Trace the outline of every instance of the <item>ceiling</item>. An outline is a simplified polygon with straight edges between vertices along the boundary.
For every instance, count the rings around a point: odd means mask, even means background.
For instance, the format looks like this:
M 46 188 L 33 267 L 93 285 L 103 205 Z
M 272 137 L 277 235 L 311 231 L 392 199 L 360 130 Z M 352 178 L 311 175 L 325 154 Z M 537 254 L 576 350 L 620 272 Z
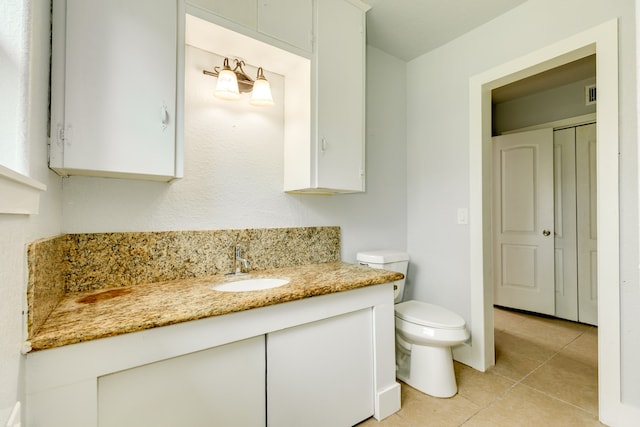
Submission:
M 451 41 L 526 2 L 528 0 L 361 0 L 372 7 L 367 13 L 367 43 L 405 61 L 409 61 Z M 497 89 L 493 91 L 493 103 L 503 102 L 537 92 L 550 89 L 595 76 L 595 55 L 528 78 Z
M 361 0 L 372 7 L 367 14 L 367 43 L 403 60 L 409 61 L 464 34 L 525 2 L 527 0 Z
M 498 88 L 492 91 L 492 103 L 499 103 L 526 96 L 546 90 L 562 86 L 585 79 L 596 77 L 596 55 L 589 56 L 564 65 L 532 76 Z

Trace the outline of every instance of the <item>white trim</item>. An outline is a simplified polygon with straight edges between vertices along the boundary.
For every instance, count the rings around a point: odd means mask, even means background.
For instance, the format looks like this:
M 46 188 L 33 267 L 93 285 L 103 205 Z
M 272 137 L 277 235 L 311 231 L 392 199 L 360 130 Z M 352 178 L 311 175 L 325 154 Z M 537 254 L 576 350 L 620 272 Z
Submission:
M 563 128 L 572 127 L 594 123 L 596 122 L 597 115 L 593 113 L 583 115 L 554 121 L 507 131 L 498 134 L 501 135 L 505 135 L 547 128 L 553 128 L 555 131 Z
M 491 248 L 491 182 L 490 178 L 491 120 L 491 90 L 526 77 L 595 53 L 598 72 L 596 78 L 600 96 L 597 104 L 598 172 L 597 184 L 598 248 L 599 343 L 598 347 L 599 371 L 599 417 L 602 422 L 609 425 L 630 425 L 637 422 L 637 411 L 621 402 L 620 323 L 619 252 L 618 89 L 618 25 L 616 18 L 598 26 L 470 78 L 470 227 L 471 317 L 473 341 L 471 354 L 472 366 L 483 370 L 494 364 L 493 347 Z
M 39 214 L 39 202 L 41 193 L 46 190 L 46 186 L 33 178 L 23 175 L 7 167 L 0 165 L 0 214 Z

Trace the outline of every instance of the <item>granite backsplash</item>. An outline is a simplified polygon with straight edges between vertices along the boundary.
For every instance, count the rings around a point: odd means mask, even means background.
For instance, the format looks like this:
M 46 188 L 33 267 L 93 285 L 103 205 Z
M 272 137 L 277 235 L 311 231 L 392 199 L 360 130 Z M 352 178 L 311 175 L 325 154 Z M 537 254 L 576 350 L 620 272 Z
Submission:
M 27 292 L 29 337 L 34 335 L 66 293 L 85 291 L 208 276 L 227 273 L 233 270 L 234 247 L 239 244 L 252 271 L 309 264 L 340 261 L 340 227 L 298 227 L 293 228 L 238 229 L 228 230 L 137 232 L 68 234 L 37 241 L 28 245 L 28 267 L 29 275 Z

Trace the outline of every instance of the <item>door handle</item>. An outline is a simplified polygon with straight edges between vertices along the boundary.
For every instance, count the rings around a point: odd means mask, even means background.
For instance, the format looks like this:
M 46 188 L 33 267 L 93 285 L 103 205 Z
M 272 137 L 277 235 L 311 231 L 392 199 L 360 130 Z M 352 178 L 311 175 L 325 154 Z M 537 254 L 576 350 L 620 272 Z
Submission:
M 161 108 L 160 117 L 161 123 L 161 127 L 163 131 L 167 128 L 169 120 L 169 116 L 168 111 L 166 105 L 163 104 Z
M 542 234 L 545 236 L 545 237 L 550 235 L 552 233 L 548 230 L 543 230 Z

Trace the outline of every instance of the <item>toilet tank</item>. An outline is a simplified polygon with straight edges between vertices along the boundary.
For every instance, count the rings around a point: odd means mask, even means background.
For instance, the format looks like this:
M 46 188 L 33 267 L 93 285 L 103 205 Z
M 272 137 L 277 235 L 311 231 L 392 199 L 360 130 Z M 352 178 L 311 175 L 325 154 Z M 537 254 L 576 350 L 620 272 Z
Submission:
M 408 254 L 404 252 L 391 250 L 379 250 L 375 251 L 358 252 L 357 257 L 358 262 L 362 265 L 367 265 L 373 268 L 376 268 L 399 272 L 405 275 L 405 278 L 394 282 L 394 302 L 401 302 L 403 297 L 409 258 Z

